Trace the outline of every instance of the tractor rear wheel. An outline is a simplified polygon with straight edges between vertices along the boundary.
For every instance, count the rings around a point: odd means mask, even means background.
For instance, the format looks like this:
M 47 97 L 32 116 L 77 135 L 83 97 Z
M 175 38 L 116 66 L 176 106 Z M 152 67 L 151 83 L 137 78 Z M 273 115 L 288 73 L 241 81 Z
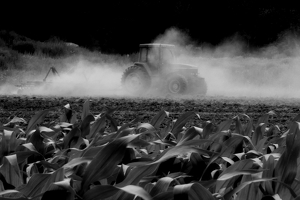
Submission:
M 186 93 L 188 85 L 188 84 L 187 80 L 183 77 L 179 76 L 171 76 L 171 77 L 167 79 L 167 89 L 169 93 L 174 94 L 182 94 Z
M 122 84 L 128 92 L 135 95 L 140 94 L 147 91 L 150 87 L 151 83 L 151 80 L 149 75 L 145 69 L 141 66 L 137 66 L 135 65 L 125 69 L 127 70 L 123 73 L 122 80 Z

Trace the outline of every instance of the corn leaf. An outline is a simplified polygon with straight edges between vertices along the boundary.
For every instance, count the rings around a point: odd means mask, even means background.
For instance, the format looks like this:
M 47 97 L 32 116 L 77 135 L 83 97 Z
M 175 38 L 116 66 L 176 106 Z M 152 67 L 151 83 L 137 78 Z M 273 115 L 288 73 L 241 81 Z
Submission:
M 142 123 L 138 125 L 136 129 L 138 133 L 152 133 L 156 131 L 155 127 L 153 126 L 149 123 Z
M 61 181 L 65 180 L 64 179 L 64 170 L 65 169 L 61 168 L 52 173 L 53 174 L 35 174 L 31 177 L 29 181 L 25 186 L 18 189 L 21 193 L 28 197 L 34 197 L 42 194 L 48 190 L 50 185 L 53 183 Z
M 40 154 L 35 147 L 31 142 L 27 142 L 29 143 L 22 144 L 22 146 L 29 150 L 37 153 Z
M 272 181 L 276 179 L 277 178 L 272 178 L 266 179 L 266 178 L 264 179 L 257 179 L 249 181 L 244 182 L 240 184 L 235 188 L 224 195 L 224 199 L 227 200 L 233 199 L 232 198 L 232 196 L 237 193 L 239 192 L 247 186 L 253 183 L 264 182 L 268 181 Z M 247 197 L 243 199 L 248 199 Z
M 48 190 L 49 186 L 53 183 L 61 181 L 65 180 L 64 179 L 64 170 L 65 169 L 61 168 L 57 170 L 49 176 L 48 180 L 44 183 L 44 187 L 42 188 L 41 193 L 42 193 Z
M 265 171 L 263 171 L 262 178 L 269 179 L 269 178 L 273 178 L 273 176 L 275 165 L 275 161 L 273 156 L 269 156 L 268 158 L 263 157 L 262 159 L 263 163 L 263 169 L 265 169 Z M 273 191 L 272 183 L 267 181 L 262 183 L 262 186 L 264 186 L 265 190 L 268 194 L 274 194 L 274 189 Z
M 119 107 L 111 107 L 105 106 L 106 109 L 105 114 L 110 115 L 112 115 L 115 111 L 119 109 Z
M 160 193 L 152 198 L 152 200 L 173 200 L 174 198 L 174 196 L 173 191 L 166 191 L 168 192 L 164 192 Z
M 76 124 L 78 120 L 77 119 L 77 113 L 74 111 L 71 112 L 71 117 L 69 121 L 71 124 Z
M 286 137 L 286 148 L 284 152 L 281 156 L 276 166 L 275 170 L 277 175 L 282 177 L 279 179 L 290 185 L 292 181 L 293 183 L 293 178 L 294 177 L 287 178 L 293 174 L 288 173 L 292 173 L 295 175 L 295 173 L 294 168 L 297 167 L 297 159 L 299 155 L 299 151 L 298 151 L 300 139 L 300 135 L 299 124 L 298 122 L 293 122 L 291 127 L 290 128 L 289 132 Z M 285 179 L 288 178 L 287 180 L 288 182 L 285 182 Z
M 190 128 L 189 128 L 186 133 L 185 133 L 181 139 L 177 144 L 178 145 L 182 145 L 182 143 L 184 143 L 186 141 L 192 140 L 194 138 L 199 135 L 201 136 L 204 130 L 200 128 L 194 126 Z
M 42 188 L 43 190 L 44 185 L 47 181 L 51 175 L 52 174 L 33 174 L 28 183 L 23 187 L 18 189 L 22 194 L 28 197 L 33 197 L 38 195 L 41 194 Z
M 236 147 L 243 141 L 245 136 L 237 135 L 232 135 L 234 136 L 228 139 L 224 142 L 223 141 L 222 149 L 220 153 L 220 156 L 229 157 L 230 157 L 231 154 L 234 153 Z
M 268 137 L 264 137 L 258 141 L 255 147 L 256 151 L 261 152 L 263 152 L 263 150 L 265 146 L 264 146 L 266 142 L 268 139 Z
M 5 190 L 0 192 L 0 200 L 12 200 L 10 199 L 19 200 L 29 200 L 28 198 L 23 195 L 23 194 L 16 190 Z M 9 197 L 1 197 L 2 196 L 4 195 L 9 195 Z M 17 196 L 16 198 L 14 195 L 18 196 L 18 198 Z M 20 197 L 19 196 L 23 196 L 24 197 Z
M 298 196 L 293 200 L 300 200 L 300 196 Z
M 97 180 L 101 180 L 101 179 L 109 177 L 112 173 L 113 171 L 115 166 L 120 163 L 120 162 L 123 158 L 127 145 L 133 140 L 139 136 L 140 135 L 130 135 L 132 136 L 128 136 L 117 139 L 107 145 L 96 154 L 94 159 L 93 160 L 88 166 L 83 176 L 82 186 L 83 190 L 87 189 L 89 185 Z
M 45 199 L 49 199 L 49 196 L 52 200 L 53 198 L 51 197 L 55 197 L 60 199 L 69 200 L 74 200 L 75 198 L 75 192 L 73 188 L 71 186 L 71 179 L 65 179 L 62 181 L 55 182 L 50 185 L 48 189 L 43 195 L 42 200 Z
M 73 115 L 73 110 L 71 109 L 70 104 L 66 104 L 64 107 L 64 112 L 60 117 L 60 121 L 63 122 L 67 122 L 72 123 L 71 120 L 71 119 L 74 114 Z
M 23 163 L 27 158 L 33 155 L 36 156 L 40 156 L 40 159 L 43 159 L 43 157 L 40 153 L 32 151 L 19 151 L 15 152 L 15 153 L 17 157 L 17 160 L 19 164 Z
M 104 146 L 98 146 L 94 147 L 90 146 L 84 150 L 83 150 L 81 155 L 79 156 L 86 157 L 92 157 L 94 156 L 104 148 L 106 146 L 102 145 Z
M 12 124 L 13 125 L 17 123 L 22 123 L 26 124 L 27 123 L 26 120 L 25 120 L 22 118 L 21 118 L 14 116 L 14 118 L 6 124 L 2 125 L 5 126 L 10 126 Z
M 174 199 L 191 200 L 215 200 L 215 199 L 210 192 L 199 183 L 189 183 L 191 184 L 186 184 L 176 185 L 173 190 L 174 194 Z
M 233 120 L 231 119 L 227 119 L 227 120 L 222 122 L 218 125 L 217 132 L 217 133 L 221 133 L 220 132 L 229 130 L 231 126 Z
M 59 130 L 52 130 L 51 128 L 43 127 L 45 126 L 41 126 L 39 127 L 38 128 L 38 129 L 43 137 L 45 138 L 49 138 L 50 139 L 56 138 L 57 134 L 58 136 Z
M 111 132 L 115 132 L 118 131 L 119 124 L 111 115 L 107 114 L 105 115 L 108 120 L 110 121 L 109 126 L 109 128 Z
M 237 170 L 232 172 L 228 172 L 221 175 L 220 176 L 217 180 L 220 181 L 224 181 L 232 178 L 239 175 L 247 175 L 256 174 L 261 172 L 264 170 L 258 169 L 246 169 L 242 170 Z
M 38 152 L 42 155 L 46 154 L 45 153 L 45 145 L 43 141 L 44 141 L 44 139 L 41 135 L 39 130 L 37 128 L 31 135 L 28 141 L 29 143 L 33 143 L 32 144 L 37 152 Z
M 165 138 L 170 132 L 172 129 L 172 122 L 170 119 L 167 123 L 167 125 L 163 128 L 161 129 L 159 135 L 160 133 L 161 138 Z
M 44 111 L 40 111 L 35 114 L 30 120 L 27 127 L 26 131 L 26 135 L 28 135 L 30 131 L 36 129 L 36 126 L 42 122 L 43 122 L 46 115 L 48 114 L 49 110 L 42 110 Z
M 88 115 L 92 114 L 90 112 L 90 100 L 88 99 L 84 102 L 83 107 L 81 118 L 82 122 Z
M 73 168 L 84 163 L 90 163 L 92 161 L 92 157 L 82 157 L 78 158 L 75 158 L 70 161 L 61 167 L 64 168 L 65 172 L 65 176 L 68 177 L 72 175 L 74 171 L 73 172 Z
M 245 133 L 242 126 L 239 116 L 234 117 L 233 119 L 235 123 L 235 133 L 242 135 L 245 135 Z
M 157 181 L 155 185 L 151 190 L 150 195 L 153 197 L 159 194 L 167 191 L 170 185 L 174 180 L 173 178 L 168 177 L 164 177 L 162 178 L 161 178 Z
M 198 148 L 187 146 L 175 146 L 175 147 L 165 150 L 165 152 L 161 154 L 161 157 L 157 160 L 151 163 L 148 164 L 151 165 L 156 163 L 160 163 L 165 161 L 171 158 L 176 157 L 179 155 L 185 154 L 188 153 L 193 153 L 201 154 L 209 156 L 214 155 L 214 152 L 211 152 L 207 150 L 205 150 Z
M 255 130 L 252 137 L 252 142 L 255 147 L 262 138 L 263 140 L 263 135 L 266 124 L 262 123 L 258 125 Z
M 9 140 L 8 151 L 8 152 L 12 152 L 16 151 L 17 146 L 19 145 L 19 141 L 21 140 L 17 139 L 17 135 L 19 135 L 20 131 L 19 129 L 15 129 L 12 133 Z
M 105 128 L 106 124 L 106 115 L 104 115 L 97 119 L 96 120 L 92 125 L 91 128 L 89 135 L 85 136 L 89 139 L 92 138 L 94 138 L 96 134 L 100 133 L 102 129 L 103 130 Z
M 11 155 L 3 157 L 3 162 L 0 168 L 0 171 L 4 177 L 7 183 L 8 183 L 14 186 L 15 187 L 17 187 L 23 184 L 22 178 L 18 164 L 17 160 L 17 156 L 14 154 L 15 155 Z
M 84 138 L 88 135 L 90 134 L 90 123 L 95 120 L 94 116 L 90 114 L 86 116 L 82 122 L 80 128 L 81 132 L 81 136 Z
M 249 138 L 252 134 L 254 128 L 253 124 L 253 120 L 250 118 L 249 117 L 249 121 L 248 121 L 244 131 L 244 135 L 247 136 L 249 136 Z
M 0 196 L 8 194 L 17 193 L 22 195 L 23 194 L 18 191 L 19 190 L 14 190 L 10 189 L 11 190 L 5 190 L 0 192 Z
M 157 129 L 159 129 L 161 124 L 166 117 L 169 117 L 169 112 L 165 111 L 166 110 L 162 110 L 158 113 L 151 119 L 150 124 Z
M 70 149 L 65 149 L 65 153 L 63 153 L 63 156 L 68 156 L 69 158 L 68 162 L 69 160 L 69 162 L 74 159 L 77 158 L 82 157 L 82 153 L 83 154 L 85 150 L 81 150 L 74 148 L 68 148 Z
M 262 199 L 263 195 L 263 194 L 259 186 L 260 186 L 261 183 L 259 182 L 257 183 L 253 183 L 248 185 L 240 191 L 237 195 L 237 199 L 249 200 L 258 199 Z M 244 175 L 242 178 L 241 183 L 245 183 L 244 182 L 253 180 L 253 177 L 249 175 Z
M 245 160 L 243 160 L 235 162 L 234 164 L 230 166 L 221 173 L 219 177 L 222 177 L 224 175 L 234 173 L 235 171 L 239 171 L 244 170 L 251 169 L 252 166 L 254 161 L 249 159 Z M 218 192 L 223 188 L 228 188 L 232 185 L 229 185 L 234 183 L 229 181 L 231 180 L 226 180 L 224 181 L 218 180 L 216 184 L 216 192 Z M 237 178 L 234 176 L 232 176 L 232 178 Z
M 77 127 L 75 127 L 64 137 L 63 142 L 63 147 L 64 149 L 68 148 L 72 148 L 74 146 L 70 143 L 75 139 L 75 141 L 77 137 L 77 139 L 81 136 L 81 132 L 79 128 Z
M 1 141 L 0 145 L 1 143 L 0 152 L 0 159 L 1 161 L 2 157 L 8 155 L 8 146 L 9 146 L 5 136 L 6 135 L 5 132 L 7 131 L 3 131 L 3 133 Z
M 10 199 L 19 200 L 31 200 L 25 197 L 9 198 L 1 197 L 0 196 L 0 200 L 12 200 Z
M 232 153 L 235 149 L 235 147 L 243 141 L 243 136 L 237 135 L 235 136 L 230 138 L 225 141 L 223 145 L 222 143 L 222 148 L 220 152 L 218 153 L 214 153 L 206 167 L 200 179 L 201 181 L 204 174 L 211 164 L 217 160 L 218 158 L 223 157 L 230 157 Z
M 178 134 L 182 131 L 183 126 L 191 119 L 197 116 L 200 120 L 199 114 L 198 116 L 195 112 L 194 112 L 191 111 L 187 112 L 181 115 L 176 121 L 171 131 L 176 138 L 177 138 Z
M 153 164 L 155 165 L 144 165 L 138 166 L 130 170 L 128 174 L 124 180 L 116 185 L 118 187 L 123 187 L 127 185 L 137 185 L 142 178 L 150 175 L 158 168 L 158 164 Z
M 281 156 L 275 168 L 275 175 L 279 177 L 279 181 L 291 186 L 297 174 L 297 158 L 299 157 L 300 147 L 300 135 L 299 122 L 293 122 L 291 125 L 290 130 L 286 138 L 286 148 L 284 152 Z M 276 191 L 281 197 L 281 191 L 285 190 L 282 186 L 277 184 Z
M 258 119 L 257 123 L 258 127 L 260 124 L 268 124 L 270 115 L 275 115 L 275 112 L 273 111 L 269 111 L 269 112 L 263 115 Z M 264 133 L 264 130 L 263 131 Z
M 177 144 L 176 146 L 199 146 L 206 143 L 217 143 L 213 141 L 208 139 L 196 139 L 192 140 L 182 141 L 182 142 Z M 170 144 L 171 143 L 167 144 L 170 145 Z M 220 145 L 222 145 L 221 143 Z
M 5 178 L 1 172 L 0 173 L 0 179 L 1 183 L 0 181 L 1 185 L 0 183 L 1 188 L 0 186 L 0 191 L 7 190 L 16 189 L 14 188 L 16 187 L 11 184 L 7 183 L 6 179 Z
M 91 157 L 82 157 L 78 158 L 75 158 L 70 161 L 61 167 L 64 168 L 66 170 L 70 168 L 72 168 L 83 163 L 88 163 L 92 161 L 94 159 Z
M 107 198 L 116 194 L 116 193 L 120 191 L 128 193 L 134 195 L 136 195 L 144 199 L 145 200 L 150 200 L 152 199 L 150 195 L 142 188 L 138 186 L 133 185 L 129 185 L 122 187 L 117 187 L 110 185 L 99 185 L 101 186 L 96 186 L 94 187 L 90 190 L 85 193 L 83 197 L 84 200 L 98 200 L 100 196 L 103 199 Z
M 131 134 L 134 134 L 136 130 L 136 128 L 126 128 L 124 127 L 128 125 L 127 123 L 126 125 L 121 127 L 117 132 L 117 133 L 109 135 L 110 136 L 106 136 L 101 140 L 104 140 L 105 142 L 105 143 L 109 141 L 114 140 L 121 137 L 127 136 Z M 105 141 L 107 139 L 109 140 Z M 102 144 L 104 143 L 102 142 L 101 142 Z
M 300 194 L 300 181 L 297 179 L 296 178 L 291 186 L 291 190 L 292 188 L 294 192 L 295 190 L 296 195 L 299 196 Z

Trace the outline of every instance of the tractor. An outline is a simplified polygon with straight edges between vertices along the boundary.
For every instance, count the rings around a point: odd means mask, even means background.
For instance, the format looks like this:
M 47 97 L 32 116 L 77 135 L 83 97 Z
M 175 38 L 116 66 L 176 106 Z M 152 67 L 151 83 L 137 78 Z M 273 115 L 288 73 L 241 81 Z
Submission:
M 169 44 L 152 43 L 150 44 L 140 44 L 138 61 L 124 71 L 122 78 L 122 86 L 124 86 L 126 91 L 133 95 L 140 95 L 144 94 L 152 88 L 164 94 L 179 95 L 191 94 L 192 95 L 205 95 L 207 91 L 207 85 L 205 79 L 198 75 L 198 68 L 196 67 L 184 64 L 174 63 L 176 46 Z

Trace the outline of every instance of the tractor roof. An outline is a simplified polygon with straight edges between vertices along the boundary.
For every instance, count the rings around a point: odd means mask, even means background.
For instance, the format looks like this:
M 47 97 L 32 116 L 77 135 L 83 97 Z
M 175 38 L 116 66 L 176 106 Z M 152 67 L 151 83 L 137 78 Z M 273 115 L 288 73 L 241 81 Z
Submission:
M 144 44 L 140 44 L 140 47 L 159 47 L 157 46 L 162 47 L 175 47 L 175 45 L 170 44 L 156 43 L 148 43 Z

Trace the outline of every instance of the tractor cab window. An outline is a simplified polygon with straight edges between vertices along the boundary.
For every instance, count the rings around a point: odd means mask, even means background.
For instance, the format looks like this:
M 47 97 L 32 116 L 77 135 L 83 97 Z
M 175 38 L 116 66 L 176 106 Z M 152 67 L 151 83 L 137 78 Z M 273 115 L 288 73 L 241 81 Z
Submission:
M 141 48 L 140 50 L 139 61 L 142 62 L 147 62 L 148 58 L 147 59 L 148 55 L 148 49 L 146 48 Z
M 160 60 L 160 52 L 159 48 L 151 48 L 148 53 L 148 62 L 153 65 L 153 66 L 158 67 Z

